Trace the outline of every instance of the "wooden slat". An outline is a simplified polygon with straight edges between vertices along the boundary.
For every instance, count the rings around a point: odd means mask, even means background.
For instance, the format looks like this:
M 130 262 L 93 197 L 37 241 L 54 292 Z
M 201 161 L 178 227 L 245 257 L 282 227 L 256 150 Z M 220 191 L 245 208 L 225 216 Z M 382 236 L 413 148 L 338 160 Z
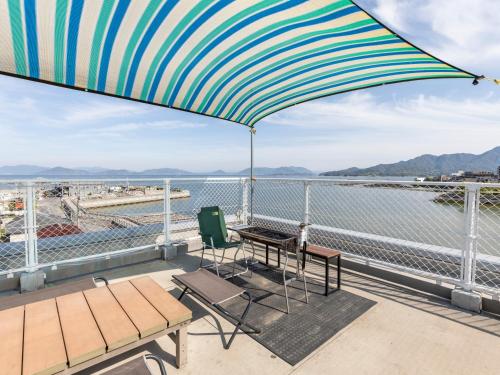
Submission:
M 139 339 L 139 333 L 127 315 L 121 307 L 107 287 L 101 287 L 93 289 L 87 290 L 83 292 L 90 308 L 107 345 L 109 351 L 113 350 L 119 347 L 126 345 Z
M 67 359 L 55 298 L 46 300 L 26 305 L 25 310 L 24 337 L 23 366 L 23 375 L 29 375 L 35 374 L 44 375 L 53 374 L 66 368 Z
M 168 327 L 168 322 L 142 295 L 129 281 L 126 281 L 109 285 L 110 290 L 125 311 L 136 327 L 139 331 L 142 338 L 165 329 Z
M 82 292 L 78 292 L 56 298 L 63 335 L 70 367 L 85 361 L 96 357 L 106 352 L 106 344 L 93 317 L 92 313 Z
M 168 322 L 170 327 L 180 323 L 192 319 L 192 311 L 189 309 L 166 291 L 158 284 L 148 276 L 143 277 L 130 280 L 130 281 L 140 292 L 163 316 Z
M 0 310 L 24 305 L 68 294 L 88 289 L 94 288 L 95 285 L 92 277 L 86 277 L 74 281 L 66 282 L 63 284 L 58 285 L 20 294 L 16 294 L 0 298 Z
M 0 312 L 0 364 L 1 374 L 6 375 L 20 375 L 22 371 L 23 334 L 24 326 L 24 306 L 8 309 Z

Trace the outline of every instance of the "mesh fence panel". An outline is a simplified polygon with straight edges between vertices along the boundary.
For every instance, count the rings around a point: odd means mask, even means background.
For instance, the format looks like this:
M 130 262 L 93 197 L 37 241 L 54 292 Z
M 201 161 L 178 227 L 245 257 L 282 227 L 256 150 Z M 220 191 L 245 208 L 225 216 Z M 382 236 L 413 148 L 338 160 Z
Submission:
M 135 180 L 43 182 L 36 184 L 36 210 L 38 261 L 39 265 L 47 265 L 65 261 L 111 254 L 123 251 L 163 245 L 165 241 L 164 223 L 165 217 L 165 179 Z M 171 240 L 180 240 L 198 235 L 197 214 L 202 206 L 219 205 L 225 213 L 228 225 L 241 222 L 242 216 L 243 182 L 239 179 L 172 179 L 170 183 L 170 224 Z
M 22 184 L 8 183 L 4 183 L 0 182 L 0 273 L 5 273 L 26 267 L 26 255 L 25 246 L 26 248 L 25 217 L 26 187 Z
M 254 216 L 253 223 L 255 225 L 278 230 L 294 234 L 298 234 L 298 224 L 302 222 L 304 218 L 304 184 L 302 181 L 288 180 L 274 180 L 258 179 L 254 184 L 253 211 Z
M 346 253 L 415 271 L 458 280 L 461 276 L 461 260 L 464 236 L 463 194 L 457 197 L 456 193 L 464 188 L 444 185 L 404 184 L 375 183 L 347 183 L 331 184 L 319 183 L 311 185 L 311 227 L 309 233 L 309 241 L 325 246 L 338 248 Z
M 309 219 L 308 240 L 312 243 L 341 250 L 348 254 L 385 263 L 422 273 L 432 274 L 440 277 L 458 280 L 461 276 L 461 261 L 464 237 L 463 186 L 407 183 L 361 182 L 338 182 L 314 180 L 308 182 L 310 186 L 309 203 Z M 294 233 L 298 232 L 298 224 L 305 220 L 304 206 L 305 198 L 304 181 L 292 180 L 269 180 L 261 179 L 255 184 L 254 205 L 254 224 L 261 225 Z
M 43 183 L 37 185 L 37 201 L 36 208 L 38 257 L 39 264 L 50 264 L 65 260 L 98 255 L 126 249 L 155 245 L 163 231 L 163 200 L 164 194 L 162 181 L 116 181 Z
M 478 229 L 477 250 L 475 272 L 475 283 L 482 286 L 490 288 L 500 289 L 500 187 L 485 187 L 480 189 L 478 224 Z
M 191 180 L 171 179 L 172 195 L 177 191 L 189 191 L 189 197 L 184 199 L 171 199 L 171 236 L 172 240 L 186 239 L 190 237 L 198 236 L 198 226 L 197 215 L 202 207 L 213 206 L 219 206 L 224 212 L 226 223 L 229 227 L 232 224 L 241 223 L 243 219 L 243 197 L 244 181 L 239 179 L 222 179 L 213 178 L 201 180 Z

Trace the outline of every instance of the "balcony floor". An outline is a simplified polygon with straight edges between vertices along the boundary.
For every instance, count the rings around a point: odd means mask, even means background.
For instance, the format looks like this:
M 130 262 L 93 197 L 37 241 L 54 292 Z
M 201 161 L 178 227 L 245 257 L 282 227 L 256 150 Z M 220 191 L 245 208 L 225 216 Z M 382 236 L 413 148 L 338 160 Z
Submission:
M 344 270 L 343 275 L 343 289 L 375 301 L 376 305 L 293 368 L 247 335 L 239 333 L 230 350 L 223 349 L 218 323 L 222 326 L 227 338 L 234 328 L 231 324 L 212 312 L 200 318 L 196 312 L 202 306 L 197 306 L 188 333 L 188 365 L 181 370 L 175 369 L 175 347 L 172 341 L 166 337 L 97 367 L 90 369 L 81 374 L 99 373 L 132 356 L 138 356 L 148 351 L 165 358 L 168 374 L 313 374 L 335 373 L 346 374 L 500 374 L 500 363 L 497 359 L 500 351 L 500 320 L 485 314 L 471 314 L 455 308 L 446 300 L 368 276 Z M 171 275 L 193 270 L 198 267 L 200 257 L 199 244 L 193 243 L 189 252 L 169 262 L 155 261 L 99 273 L 115 282 L 143 275 L 150 275 L 167 290 L 176 288 Z M 309 277 L 322 277 L 323 267 L 308 265 Z M 336 298 L 334 293 L 328 298 Z

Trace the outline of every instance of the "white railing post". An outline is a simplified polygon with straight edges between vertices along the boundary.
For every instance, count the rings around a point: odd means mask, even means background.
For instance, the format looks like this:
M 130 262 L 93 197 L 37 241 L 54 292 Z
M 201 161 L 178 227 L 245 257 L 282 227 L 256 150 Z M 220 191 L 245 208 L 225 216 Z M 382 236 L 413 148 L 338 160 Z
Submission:
M 465 235 L 462 262 L 461 279 L 463 288 L 468 291 L 472 290 L 475 277 L 475 263 L 477 248 L 477 230 L 480 199 L 480 188 L 478 184 L 465 185 L 464 200 L 464 209 L 465 223 L 464 227 Z
M 303 246 L 303 242 L 307 241 L 308 231 L 308 227 L 310 224 L 310 188 L 311 186 L 310 181 L 304 181 L 304 206 L 303 221 L 303 225 L 301 225 L 301 236 L 300 245 Z
M 242 224 L 248 225 L 248 202 L 249 186 L 249 182 L 248 178 L 242 178 L 242 214 L 241 218 Z
M 26 267 L 31 271 L 35 271 L 38 263 L 37 254 L 37 245 L 36 222 L 35 192 L 34 185 L 31 181 L 26 183 L 24 204 L 25 216 L 24 214 L 25 224 L 25 232 L 26 254 Z
M 164 182 L 164 243 L 166 253 L 167 249 L 171 243 L 171 203 L 170 198 L 171 188 L 171 184 L 169 179 L 165 179 Z

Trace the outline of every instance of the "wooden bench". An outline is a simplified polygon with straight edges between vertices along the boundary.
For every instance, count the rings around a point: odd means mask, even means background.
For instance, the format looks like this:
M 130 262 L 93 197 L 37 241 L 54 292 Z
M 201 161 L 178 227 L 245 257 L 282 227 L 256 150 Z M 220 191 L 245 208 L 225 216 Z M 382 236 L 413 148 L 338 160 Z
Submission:
M 187 361 L 187 325 L 191 322 L 192 312 L 167 292 L 149 277 L 140 278 L 96 288 L 92 288 L 0 311 L 0 371 L 2 375 L 52 374 L 57 373 L 72 374 L 102 362 L 168 334 L 173 338 L 176 344 L 176 361 L 178 367 L 182 367 Z
M 97 287 L 96 281 L 101 281 L 108 285 L 108 281 L 102 277 L 94 277 L 88 276 L 69 281 L 62 284 L 37 290 L 36 291 L 14 294 L 0 298 L 0 311 L 6 309 L 24 305 L 64 295 Z
M 325 290 L 324 295 L 328 296 L 330 291 L 329 284 L 329 271 L 330 259 L 337 257 L 337 290 L 341 289 L 341 252 L 337 250 L 327 248 L 313 245 L 308 245 L 305 240 L 302 251 L 303 254 L 302 269 L 304 272 L 306 261 L 306 255 L 310 255 L 320 259 L 324 260 L 325 264 Z

